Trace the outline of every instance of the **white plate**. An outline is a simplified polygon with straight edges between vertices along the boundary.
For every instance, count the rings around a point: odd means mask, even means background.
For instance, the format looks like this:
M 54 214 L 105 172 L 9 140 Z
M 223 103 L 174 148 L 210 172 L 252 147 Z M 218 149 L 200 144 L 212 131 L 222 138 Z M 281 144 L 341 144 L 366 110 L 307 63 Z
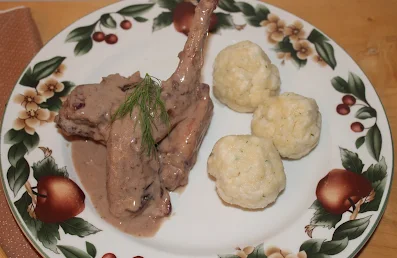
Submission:
M 178 64 L 177 55 L 185 43 L 186 36 L 176 31 L 172 22 L 172 11 L 178 1 L 160 1 L 154 4 L 136 1 L 124 1 L 108 6 L 80 19 L 53 38 L 32 60 L 14 88 L 4 116 L 1 135 L 1 147 L 2 181 L 10 207 L 23 232 L 44 257 L 100 257 L 109 252 L 120 258 L 139 256 L 146 257 L 231 257 L 268 258 L 283 257 L 353 257 L 363 246 L 375 229 L 385 209 L 390 189 L 393 167 L 392 140 L 388 123 L 383 107 L 372 85 L 356 63 L 334 42 L 311 25 L 291 14 L 272 6 L 250 0 L 237 3 L 231 0 L 222 0 L 217 8 L 218 24 L 223 27 L 208 38 L 203 71 L 203 82 L 212 84 L 212 65 L 218 52 L 226 46 L 244 40 L 250 40 L 261 46 L 281 72 L 281 92 L 290 91 L 316 99 L 323 117 L 321 137 L 318 147 L 306 157 L 295 161 L 283 160 L 288 185 L 275 204 L 261 211 L 250 212 L 223 205 L 216 193 L 214 183 L 207 177 L 206 160 L 215 142 L 223 136 L 233 134 L 249 134 L 252 115 L 236 113 L 224 106 L 211 94 L 215 106 L 212 122 L 200 150 L 197 162 L 190 174 L 188 185 L 182 194 L 171 193 L 174 215 L 165 222 L 153 238 L 139 238 L 124 234 L 102 220 L 93 207 L 90 199 L 86 197 L 86 207 L 82 213 L 68 221 L 75 229 L 68 229 L 61 223 L 48 224 L 29 216 L 27 209 L 32 200 L 26 189 L 37 184 L 35 170 L 43 169 L 41 161 L 57 164 L 59 168 L 66 167 L 69 177 L 84 190 L 72 164 L 70 145 L 59 133 L 51 120 L 66 93 L 74 85 L 101 81 L 101 77 L 115 72 L 127 76 L 138 70 L 166 80 Z M 316 199 L 315 191 L 318 181 L 334 168 L 345 168 L 368 178 L 375 189 L 375 199 L 363 205 L 356 219 L 350 220 L 350 212 L 334 215 L 326 211 Z M 26 109 L 36 108 L 13 98 L 51 79 L 63 82 L 54 94 L 37 87 L 44 99 L 36 98 L 41 110 L 29 112 L 42 122 L 27 117 Z M 90 35 L 101 28 L 106 34 L 115 33 L 119 39 L 116 44 L 92 41 Z M 358 101 L 349 108 L 350 112 L 344 115 L 338 114 L 337 108 L 345 94 L 353 96 Z M 310 56 L 298 55 L 289 41 L 304 40 L 311 51 Z M 298 38 L 287 35 L 300 27 L 289 27 L 299 20 L 304 27 Z M 124 19 L 132 21 L 132 28 L 124 31 L 119 24 Z M 47 166 L 44 173 L 60 173 L 54 166 Z M 292 58 L 278 54 L 280 47 L 291 54 Z M 40 147 L 48 148 L 53 151 L 45 157 Z M 346 106 L 339 105 L 339 112 L 346 111 Z M 323 61 L 317 62 L 319 54 Z M 274 30 L 276 23 L 279 29 Z

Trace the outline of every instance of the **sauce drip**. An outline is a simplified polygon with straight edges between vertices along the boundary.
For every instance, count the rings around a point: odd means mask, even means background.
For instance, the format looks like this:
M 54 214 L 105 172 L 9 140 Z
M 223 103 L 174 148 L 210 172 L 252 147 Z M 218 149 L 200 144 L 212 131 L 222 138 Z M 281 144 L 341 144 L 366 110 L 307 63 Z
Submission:
M 163 219 L 154 217 L 144 213 L 129 217 L 117 218 L 110 213 L 106 187 L 106 161 L 107 151 L 105 146 L 94 142 L 82 139 L 78 139 L 73 141 L 71 145 L 73 162 L 76 171 L 84 187 L 84 191 L 89 195 L 90 199 L 101 218 L 120 230 L 126 233 L 137 236 L 146 237 L 150 237 L 155 235 L 161 225 Z

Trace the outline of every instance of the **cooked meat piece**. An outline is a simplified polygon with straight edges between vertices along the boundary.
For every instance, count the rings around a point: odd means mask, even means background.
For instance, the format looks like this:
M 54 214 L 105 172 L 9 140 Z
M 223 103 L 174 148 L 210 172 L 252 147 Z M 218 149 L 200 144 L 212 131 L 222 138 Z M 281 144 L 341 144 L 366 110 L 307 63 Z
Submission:
M 160 217 L 168 214 L 171 210 L 170 198 L 167 191 L 164 190 L 161 184 L 159 174 L 159 165 L 158 161 L 146 155 L 141 153 L 141 129 L 138 125 L 133 132 L 132 130 L 136 121 L 128 116 L 114 122 L 111 127 L 110 134 L 107 144 L 107 189 L 110 208 L 113 214 L 119 217 L 131 216 L 131 213 L 137 212 L 142 208 L 151 200 L 154 204 L 151 206 L 156 208 L 151 215 Z
M 87 137 L 107 145 L 107 187 L 110 210 L 116 217 L 132 216 L 140 212 L 148 213 L 148 215 L 160 217 L 170 215 L 171 207 L 168 192 L 164 190 L 159 174 L 160 165 L 155 157 L 146 155 L 141 148 L 142 133 L 140 127 L 135 125 L 140 122 L 138 118 L 139 108 L 135 108 L 131 115 L 111 123 L 111 117 L 128 94 L 133 90 L 134 84 L 141 79 L 138 72 L 129 78 L 124 78 L 118 75 L 114 75 L 106 78 L 99 84 L 79 86 L 71 93 L 63 105 L 56 119 L 58 126 L 66 133 Z M 162 83 L 161 97 L 164 102 L 170 118 L 171 127 L 178 131 L 169 135 L 177 142 L 163 141 L 170 149 L 164 148 L 164 152 L 175 156 L 179 151 L 181 160 L 185 164 L 195 164 L 197 150 L 206 131 L 212 114 L 212 102 L 208 94 L 208 86 L 203 86 L 200 82 L 201 70 L 203 63 L 203 49 L 208 30 L 211 15 L 217 4 L 217 0 L 201 0 L 196 9 L 192 27 L 183 51 L 179 55 L 180 61 L 176 70 L 168 80 Z M 168 135 L 169 129 L 159 118 L 155 118 L 152 128 L 153 137 L 158 142 Z M 185 126 L 189 126 L 192 139 L 192 144 L 184 151 L 185 146 L 181 145 L 181 139 L 175 135 L 186 132 Z M 183 167 L 185 178 L 192 165 Z M 181 127 L 176 125 L 183 120 Z M 173 185 L 180 185 L 183 180 Z
M 165 187 L 169 190 L 174 190 L 180 186 L 186 185 L 188 181 L 188 173 L 194 165 L 196 161 L 199 148 L 211 121 L 213 110 L 213 104 L 209 96 L 209 85 L 203 84 L 200 86 L 202 87 L 200 99 L 195 103 L 191 105 L 187 111 L 187 117 L 177 125 L 171 132 L 160 144 L 158 148 L 160 155 L 160 161 L 161 165 L 160 172 L 160 176 Z
M 123 77 L 118 74 L 110 75 L 102 79 L 102 82 L 98 84 L 90 84 L 77 86 L 68 96 L 55 119 L 55 121 L 62 130 L 65 135 L 78 135 L 83 137 L 90 138 L 101 143 L 106 144 L 109 133 L 111 119 L 110 114 L 114 112 L 125 98 L 126 94 L 131 92 L 132 86 L 142 80 L 138 71 L 128 78 Z

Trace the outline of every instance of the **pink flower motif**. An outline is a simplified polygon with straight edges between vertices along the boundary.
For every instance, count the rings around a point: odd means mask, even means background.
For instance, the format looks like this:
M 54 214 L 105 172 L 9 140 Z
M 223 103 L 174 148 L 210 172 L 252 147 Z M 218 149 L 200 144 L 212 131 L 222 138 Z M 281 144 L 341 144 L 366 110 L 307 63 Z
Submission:
M 31 89 L 26 89 L 28 90 L 25 90 L 24 94 L 18 94 L 14 96 L 13 101 L 16 103 L 21 105 L 25 107 L 26 110 L 34 110 L 38 109 L 39 106 L 37 106 L 45 101 L 45 98 L 37 93 L 35 90 Z
M 47 98 L 47 99 L 53 97 L 55 92 L 60 92 L 64 89 L 64 85 L 56 80 L 52 78 L 51 78 L 49 79 L 48 79 L 44 82 L 39 84 L 37 88 L 39 94 Z
M 302 22 L 298 21 L 296 21 L 291 25 L 287 26 L 284 31 L 286 36 L 290 36 L 289 37 L 292 41 L 296 41 L 301 39 L 304 37 L 305 33 L 304 29 L 303 31 L 303 26 Z
M 267 20 L 262 21 L 260 24 L 262 26 L 267 27 L 268 34 L 268 38 L 269 42 L 274 44 L 279 42 L 283 40 L 284 36 L 284 29 L 286 24 L 285 21 L 281 20 L 280 19 L 277 15 L 271 13 L 267 16 Z
M 35 133 L 35 129 L 40 125 L 42 121 L 47 121 L 50 117 L 50 112 L 46 109 L 39 109 L 35 110 L 31 109 L 32 110 L 24 110 L 19 112 L 18 117 L 13 123 L 13 127 L 15 130 L 19 130 L 24 129 L 27 133 L 32 135 Z
M 306 60 L 308 56 L 310 56 L 313 52 L 313 50 L 310 45 L 310 42 L 306 40 L 301 40 L 293 43 L 293 47 L 297 52 L 297 57 L 302 60 Z

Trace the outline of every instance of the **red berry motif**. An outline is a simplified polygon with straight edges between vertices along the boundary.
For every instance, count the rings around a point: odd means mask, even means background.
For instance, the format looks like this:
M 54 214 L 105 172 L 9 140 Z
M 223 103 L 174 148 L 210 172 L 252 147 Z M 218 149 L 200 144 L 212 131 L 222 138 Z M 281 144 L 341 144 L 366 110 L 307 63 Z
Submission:
M 132 258 L 143 258 L 145 257 L 139 256 L 135 256 Z
M 195 11 L 195 5 L 194 5 L 190 2 L 180 2 L 176 7 L 173 12 L 173 20 L 174 26 L 177 31 L 186 34 L 184 35 L 188 35 Z
M 176 7 L 173 12 L 173 20 L 174 26 L 177 31 L 182 33 L 186 35 L 187 36 L 190 30 L 190 28 L 192 24 L 196 6 L 190 2 L 180 2 Z M 209 28 L 209 32 L 212 32 L 216 30 L 216 26 L 218 22 L 218 17 L 214 14 L 212 14 L 210 20 Z
M 336 109 L 337 113 L 341 115 L 346 115 L 350 113 L 350 109 L 348 105 L 344 104 L 339 104 Z
M 107 253 L 103 255 L 102 258 L 118 258 L 112 253 Z
M 354 105 L 356 102 L 356 98 L 354 96 L 350 95 L 346 95 L 342 98 L 342 102 L 347 105 L 350 106 Z
M 125 30 L 129 30 L 132 26 L 132 23 L 128 20 L 124 20 L 120 23 L 120 27 Z
M 362 132 L 364 129 L 363 123 L 362 125 L 360 122 L 355 122 L 351 124 L 351 130 L 355 132 Z
M 105 40 L 107 44 L 113 44 L 117 43 L 118 39 L 118 37 L 114 34 L 108 34 L 107 36 L 106 34 Z
M 218 22 L 218 16 L 217 18 L 216 14 L 212 14 L 210 20 L 209 28 L 209 32 L 214 32 L 216 30 Z
M 93 33 L 92 37 L 94 41 L 98 42 L 102 42 L 105 38 L 105 34 L 102 32 L 96 32 L 94 33 Z

